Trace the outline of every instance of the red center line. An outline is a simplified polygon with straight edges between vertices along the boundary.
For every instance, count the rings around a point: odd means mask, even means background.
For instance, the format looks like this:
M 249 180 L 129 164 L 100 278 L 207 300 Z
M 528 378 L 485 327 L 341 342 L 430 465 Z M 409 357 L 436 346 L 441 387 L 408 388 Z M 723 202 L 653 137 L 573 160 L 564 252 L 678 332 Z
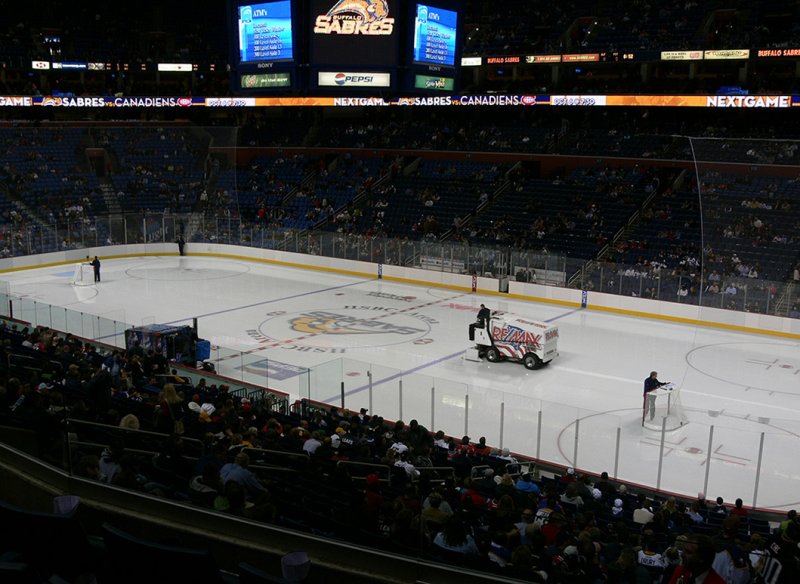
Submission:
M 321 335 L 327 334 L 326 330 L 280 341 L 260 341 L 257 347 L 239 352 L 235 355 L 230 355 L 226 357 L 220 357 L 218 361 L 224 361 L 244 355 L 251 354 L 260 351 L 279 347 L 283 345 L 291 344 Z M 411 311 L 418 310 L 444 302 L 451 302 L 468 294 L 463 293 L 452 297 L 436 300 L 422 304 L 395 310 L 390 312 L 386 311 L 372 317 L 361 319 L 363 321 L 374 321 L 389 316 L 393 316 Z

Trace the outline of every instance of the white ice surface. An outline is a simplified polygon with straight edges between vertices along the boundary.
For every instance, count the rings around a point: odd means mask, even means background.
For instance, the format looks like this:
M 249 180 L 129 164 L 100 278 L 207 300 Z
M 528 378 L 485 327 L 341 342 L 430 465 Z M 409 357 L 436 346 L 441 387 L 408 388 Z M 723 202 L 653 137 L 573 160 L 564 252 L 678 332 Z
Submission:
M 199 317 L 199 334 L 220 348 L 212 356 L 222 374 L 258 382 L 294 395 L 340 404 L 342 380 L 347 408 L 367 407 L 388 419 L 418 419 L 424 426 L 456 435 L 485 436 L 490 444 L 595 472 L 606 470 L 626 480 L 692 496 L 704 489 L 711 426 L 713 430 L 707 496 L 743 500 L 760 506 L 786 510 L 799 504 L 800 471 L 793 457 L 800 449 L 800 343 L 795 341 L 506 299 L 236 260 L 183 257 L 144 257 L 103 261 L 101 284 L 82 288 L 71 285 L 72 265 L 4 274 L 13 294 L 24 297 L 15 303 L 15 317 L 56 327 L 65 321 L 78 334 L 112 342 L 115 329 L 105 319 L 136 325 L 152 323 L 188 323 Z M 482 302 L 491 308 L 559 324 L 559 358 L 541 370 L 528 371 L 520 364 L 465 361 L 462 353 L 469 345 L 467 329 Z M 681 400 L 690 423 L 666 435 L 659 483 L 660 433 L 641 428 L 642 382 L 652 369 L 681 388 Z M 287 364 L 312 370 L 300 375 Z M 755 480 L 760 450 L 762 455 L 760 476 Z M 84 313 L 81 317 L 47 305 Z

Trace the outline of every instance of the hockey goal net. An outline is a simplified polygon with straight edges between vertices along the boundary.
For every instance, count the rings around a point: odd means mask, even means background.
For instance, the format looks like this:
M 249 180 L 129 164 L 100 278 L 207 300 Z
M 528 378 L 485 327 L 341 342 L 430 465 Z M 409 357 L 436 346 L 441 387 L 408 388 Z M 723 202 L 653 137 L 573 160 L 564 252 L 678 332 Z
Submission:
M 643 426 L 650 429 L 659 430 L 663 427 L 668 431 L 673 431 L 685 425 L 688 421 L 682 406 L 680 388 L 670 383 L 649 393 L 645 398 L 643 413 Z
M 75 265 L 71 284 L 78 286 L 94 285 L 94 280 L 93 267 L 88 263 L 79 263 Z

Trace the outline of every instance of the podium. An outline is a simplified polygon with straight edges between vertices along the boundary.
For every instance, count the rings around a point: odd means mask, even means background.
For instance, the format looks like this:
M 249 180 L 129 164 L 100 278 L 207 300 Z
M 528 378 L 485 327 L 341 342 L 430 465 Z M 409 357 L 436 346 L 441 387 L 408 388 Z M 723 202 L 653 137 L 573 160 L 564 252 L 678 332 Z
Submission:
M 681 402 L 681 395 L 680 388 L 671 382 L 645 395 L 643 407 L 643 427 L 659 431 L 663 428 L 667 431 L 675 431 L 689 422 L 685 414 Z

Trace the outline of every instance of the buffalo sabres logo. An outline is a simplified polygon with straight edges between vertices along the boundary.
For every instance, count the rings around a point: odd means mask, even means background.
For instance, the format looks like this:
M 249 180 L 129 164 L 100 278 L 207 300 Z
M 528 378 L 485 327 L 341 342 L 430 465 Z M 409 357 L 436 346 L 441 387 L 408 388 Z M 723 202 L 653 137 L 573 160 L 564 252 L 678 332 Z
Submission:
M 382 20 L 388 16 L 388 5 L 386 0 L 340 0 L 328 11 L 327 16 L 332 17 L 340 15 L 355 14 L 361 17 L 362 22 L 374 22 Z
M 319 34 L 338 34 L 389 35 L 393 33 L 394 18 L 389 18 L 389 6 L 387 0 L 339 0 L 326 14 L 316 17 L 314 33 Z
M 392 333 L 403 335 L 411 335 L 426 332 L 422 329 L 409 326 L 399 326 L 377 318 L 363 318 L 325 311 L 316 311 L 303 314 L 289 321 L 292 329 L 297 332 L 313 334 L 343 335 L 380 334 Z

